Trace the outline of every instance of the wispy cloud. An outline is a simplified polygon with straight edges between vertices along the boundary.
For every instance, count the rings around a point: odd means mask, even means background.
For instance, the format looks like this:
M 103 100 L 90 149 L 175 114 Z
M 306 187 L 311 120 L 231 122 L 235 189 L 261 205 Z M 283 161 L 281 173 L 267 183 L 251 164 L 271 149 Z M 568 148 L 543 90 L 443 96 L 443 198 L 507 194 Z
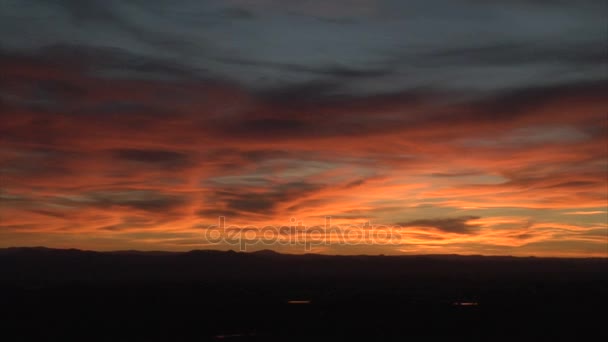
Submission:
M 598 215 L 607 214 L 608 212 L 604 211 L 573 211 L 575 212 L 571 212 L 563 213 L 566 215 Z

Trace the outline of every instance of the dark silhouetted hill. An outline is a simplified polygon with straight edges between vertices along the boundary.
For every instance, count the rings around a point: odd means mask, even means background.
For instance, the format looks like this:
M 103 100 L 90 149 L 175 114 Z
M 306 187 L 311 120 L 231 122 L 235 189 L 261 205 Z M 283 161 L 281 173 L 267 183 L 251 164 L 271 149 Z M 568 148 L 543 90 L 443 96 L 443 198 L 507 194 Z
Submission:
M 606 335 L 601 314 L 608 305 L 608 259 L 525 258 L 445 255 L 403 256 L 360 256 L 286 255 L 267 250 L 249 253 L 198 250 L 187 252 L 145 252 L 133 251 L 101 252 L 36 248 L 0 248 L 0 298 L 2 305 L 1 327 L 6 334 L 15 333 L 23 340 L 158 341 L 245 340 L 350 340 L 360 338 L 387 340 L 440 337 L 488 340 L 575 338 L 583 331 Z

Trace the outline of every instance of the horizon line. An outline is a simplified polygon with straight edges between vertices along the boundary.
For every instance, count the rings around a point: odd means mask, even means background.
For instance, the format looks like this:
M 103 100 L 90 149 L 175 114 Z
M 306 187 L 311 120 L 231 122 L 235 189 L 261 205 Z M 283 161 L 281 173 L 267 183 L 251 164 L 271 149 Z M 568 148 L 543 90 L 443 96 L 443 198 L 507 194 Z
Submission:
M 475 257 L 482 258 L 500 258 L 523 259 L 591 259 L 608 260 L 608 254 L 605 256 L 540 256 L 530 255 L 526 256 L 489 254 L 469 254 L 447 253 L 421 254 L 358 254 L 341 254 L 309 253 L 288 253 L 280 252 L 270 249 L 263 249 L 251 251 L 238 251 L 231 249 L 226 250 L 214 249 L 194 249 L 181 251 L 161 250 L 139 250 L 135 249 L 119 250 L 98 250 L 75 248 L 61 248 L 42 246 L 11 246 L 7 247 L 0 247 L 0 251 L 13 250 L 37 250 L 66 251 L 87 252 L 103 254 L 122 253 L 126 254 L 128 253 L 151 254 L 155 253 L 174 254 L 186 254 L 194 252 L 212 252 L 232 254 L 258 255 L 269 252 L 276 255 L 283 256 L 312 256 L 335 257 L 401 257 L 405 258 L 412 257 L 454 257 L 471 258 Z

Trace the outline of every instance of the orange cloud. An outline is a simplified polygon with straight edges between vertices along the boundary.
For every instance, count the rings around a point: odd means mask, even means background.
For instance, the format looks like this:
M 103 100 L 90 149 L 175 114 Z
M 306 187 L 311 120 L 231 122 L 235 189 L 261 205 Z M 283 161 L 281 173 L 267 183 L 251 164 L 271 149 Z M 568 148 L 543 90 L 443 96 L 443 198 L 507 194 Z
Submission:
M 0 158 L 2 178 L 0 227 L 3 246 L 38 243 L 50 246 L 79 245 L 103 249 L 126 247 L 150 249 L 183 249 L 207 245 L 198 238 L 203 225 L 214 224 L 218 216 L 226 216 L 237 224 L 261 226 L 284 223 L 293 216 L 309 225 L 320 224 L 325 216 L 333 216 L 335 224 L 361 224 L 370 220 L 391 225 L 401 224 L 399 242 L 384 248 L 387 253 L 418 252 L 600 255 L 606 227 L 584 220 L 574 224 L 567 216 L 605 214 L 607 181 L 605 97 L 606 83 L 590 83 L 546 90 L 535 99 L 514 94 L 466 102 L 440 101 L 446 95 L 433 92 L 347 98 L 312 102 L 287 103 L 254 93 L 236 85 L 217 82 L 188 81 L 174 82 L 103 79 L 89 73 L 85 66 L 5 59 L 1 69 L 9 92 L 0 124 Z M 328 253 L 341 253 L 340 246 L 317 247 Z M 515 209 L 528 211 L 526 216 L 507 214 Z M 367 246 L 369 252 L 377 250 L 377 246 Z

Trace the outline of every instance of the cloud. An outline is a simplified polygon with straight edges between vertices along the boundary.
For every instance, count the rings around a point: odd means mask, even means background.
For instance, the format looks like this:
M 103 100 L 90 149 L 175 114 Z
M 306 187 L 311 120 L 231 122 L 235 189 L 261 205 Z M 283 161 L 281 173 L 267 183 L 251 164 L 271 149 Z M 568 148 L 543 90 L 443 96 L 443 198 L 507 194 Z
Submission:
M 347 79 L 370 78 L 385 76 L 392 72 L 388 69 L 383 69 L 379 68 L 367 69 L 347 67 L 338 65 L 316 66 L 309 66 L 296 64 L 258 61 L 228 57 L 228 58 L 217 59 L 218 62 L 242 66 L 251 67 L 273 69 L 289 73 L 301 73 L 310 74 L 315 76 L 335 78 L 336 79 Z
M 268 139 L 307 135 L 313 127 L 307 122 L 296 119 L 264 118 L 263 119 L 239 120 L 228 125 L 224 129 L 227 134 L 232 134 L 254 138 L 264 138 Z
M 588 42 L 579 43 L 573 42 L 571 46 L 557 44 L 551 45 L 535 42 L 518 41 L 520 42 L 495 42 L 490 44 L 468 47 L 464 46 L 450 49 L 435 51 L 423 56 L 418 60 L 412 63 L 428 66 L 426 67 L 453 65 L 497 66 L 502 65 L 529 65 L 550 63 L 584 65 L 596 66 L 602 63 L 603 55 L 599 46 Z
M 172 168 L 179 168 L 187 166 L 190 164 L 189 160 L 186 154 L 172 151 L 160 150 L 150 150 L 128 149 L 117 149 L 112 151 L 115 158 L 127 161 L 131 161 L 150 165 L 147 166 L 158 166 Z
M 246 216 L 251 213 L 269 217 L 272 217 L 280 207 L 289 205 L 305 199 L 310 195 L 321 189 L 320 185 L 302 182 L 291 182 L 293 183 L 280 184 L 268 189 L 250 189 L 241 187 L 231 189 L 219 188 L 215 190 L 212 199 L 212 203 L 219 208 L 224 207 L 226 211 L 216 210 L 204 210 L 198 212 L 202 214 L 230 213 L 239 215 L 243 212 Z
M 168 195 L 156 191 L 144 190 L 136 190 L 118 189 L 116 190 L 108 190 L 89 193 L 85 193 L 81 203 L 87 205 L 91 205 L 97 207 L 125 207 L 133 209 L 153 212 L 158 211 L 168 211 L 177 208 L 185 202 L 185 198 L 175 195 Z
M 411 250 L 480 251 L 539 251 L 596 253 L 598 237 L 585 235 L 591 229 L 599 230 L 596 220 L 606 202 L 606 143 L 605 114 L 608 79 L 599 71 L 605 19 L 593 3 L 580 7 L 564 1 L 549 7 L 539 2 L 481 3 L 466 8 L 445 0 L 435 9 L 415 2 L 363 2 L 352 6 L 318 3 L 183 2 L 179 12 L 171 2 L 126 3 L 115 1 L 90 3 L 33 1 L 26 5 L 10 1 L 0 16 L 0 67 L 1 139 L 0 156 L 2 241 L 29 241 L 26 232 L 51 243 L 68 231 L 90 237 L 91 244 L 109 238 L 137 246 L 144 239 L 162 244 L 162 239 L 150 235 L 122 236 L 132 229 L 198 234 L 193 228 L 222 215 L 240 223 L 273 224 L 292 216 L 314 225 L 329 215 L 339 224 L 357 224 L 369 219 L 387 222 L 404 222 L 409 233 L 401 242 Z
M 99 230 L 112 231 L 132 230 L 136 229 L 147 228 L 152 228 L 158 225 L 160 223 L 155 220 L 148 217 L 134 216 L 125 216 L 120 219 L 120 223 L 116 223 L 98 228 Z
M 359 1 L 342 6 L 342 1 L 293 3 L 265 1 L 260 4 L 238 1 L 179 2 L 125 3 L 118 1 L 89 1 L 85 7 L 78 1 L 32 1 L 28 7 L 13 1 L 7 4 L 0 34 L 5 50 L 31 53 L 52 47 L 69 47 L 75 60 L 89 68 L 89 72 L 108 78 L 151 79 L 217 79 L 228 80 L 258 91 L 311 84 L 337 83 L 342 95 L 379 94 L 431 86 L 447 89 L 501 90 L 599 79 L 603 65 L 604 20 L 605 4 L 591 1 L 582 6 L 562 2 L 551 6 L 519 2 L 478 4 L 466 6 L 443 0 L 432 8 L 422 2 Z M 395 32 L 409 32 L 396 36 Z
M 455 218 L 433 219 L 425 219 L 415 220 L 407 222 L 399 223 L 396 225 L 407 227 L 422 227 L 438 229 L 438 230 L 449 233 L 465 234 L 469 234 L 474 232 L 474 230 L 479 226 L 474 224 L 470 224 L 467 222 L 478 219 L 481 217 L 469 216 L 462 217 Z
M 228 18 L 232 19 L 241 20 L 250 20 L 255 18 L 255 14 L 251 11 L 246 9 L 236 7 L 234 8 L 230 8 L 224 9 L 221 13 Z
M 604 211 L 573 211 L 575 212 L 571 212 L 563 213 L 566 215 L 598 215 L 605 214 L 608 212 Z
M 463 177 L 480 175 L 482 173 L 478 171 L 461 171 L 459 172 L 452 172 L 448 173 L 444 172 L 439 172 L 430 174 L 434 177 Z

